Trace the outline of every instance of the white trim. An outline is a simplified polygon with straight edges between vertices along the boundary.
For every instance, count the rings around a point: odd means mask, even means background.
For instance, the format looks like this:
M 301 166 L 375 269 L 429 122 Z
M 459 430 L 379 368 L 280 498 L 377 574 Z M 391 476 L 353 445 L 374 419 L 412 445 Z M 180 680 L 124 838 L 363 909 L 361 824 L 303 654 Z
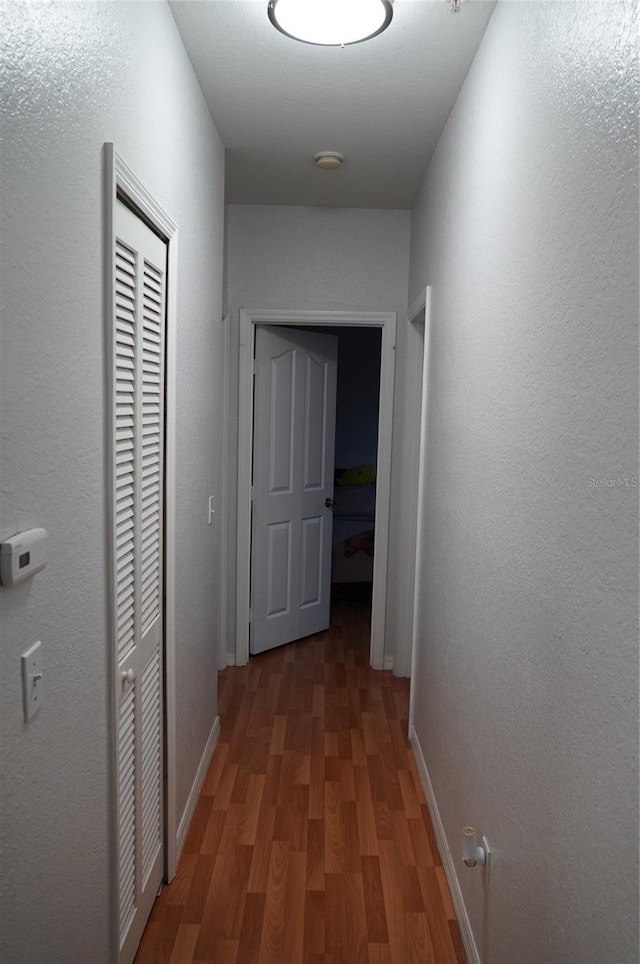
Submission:
M 393 671 L 394 659 L 391 655 L 384 656 L 383 667 L 384 670 Z
M 166 850 L 165 855 L 165 872 L 167 883 L 173 879 L 177 871 L 178 858 L 175 841 L 177 820 L 176 805 L 176 686 L 175 655 L 176 647 L 175 622 L 176 504 L 177 500 L 176 467 L 177 430 L 176 425 L 177 290 L 178 264 L 178 231 L 169 239 L 168 264 L 166 351 L 165 478 L 165 649 L 164 656 L 165 678 L 165 815 Z
M 238 486 L 237 509 L 237 564 L 236 607 L 236 635 L 235 664 L 242 666 L 248 662 L 249 651 L 250 570 L 251 566 L 250 544 L 251 524 L 251 486 L 253 430 L 252 422 L 253 398 L 253 362 L 254 326 L 249 315 L 241 310 L 239 324 L 239 389 L 238 412 Z
M 250 554 L 251 516 L 250 503 L 252 447 L 253 380 L 252 376 L 255 328 L 259 324 L 311 326 L 347 326 L 380 327 L 382 333 L 377 470 L 376 527 L 374 560 L 370 663 L 374 669 L 382 669 L 384 664 L 388 549 L 395 356 L 396 314 L 392 312 L 310 311 L 246 309 L 240 310 L 239 337 L 239 364 L 237 565 L 236 665 L 246 665 L 249 655 L 249 621 L 241 616 L 250 609 Z
M 425 288 L 418 296 L 415 300 L 409 307 L 407 311 L 407 317 L 410 323 L 414 323 L 426 309 L 427 295 L 428 288 Z
M 426 288 L 409 308 L 406 315 L 405 340 L 403 375 L 403 405 L 404 443 L 402 477 L 399 483 L 400 490 L 397 496 L 402 507 L 399 535 L 403 550 L 397 561 L 398 568 L 397 583 L 400 595 L 397 606 L 398 618 L 394 656 L 394 671 L 398 676 L 407 677 L 411 674 L 417 532 L 417 520 L 419 497 L 418 477 L 419 473 L 419 447 L 422 425 L 422 391 L 424 348 L 429 333 L 425 324 Z
M 222 319 L 224 340 L 223 345 L 223 418 L 222 449 L 225 466 L 221 475 L 221 504 L 218 519 L 219 531 L 218 535 L 219 557 L 218 571 L 219 575 L 219 641 L 217 657 L 217 666 L 220 671 L 227 665 L 228 627 L 228 573 L 227 556 L 229 532 L 228 522 L 229 502 L 229 474 L 226 468 L 226 463 L 229 446 L 229 410 L 230 406 L 229 393 L 230 347 L 230 315 L 225 311 Z
M 177 232 L 177 225 L 169 216 L 117 153 L 113 144 L 109 143 L 105 145 L 112 155 L 116 181 L 116 189 L 121 191 L 140 208 L 142 212 L 168 240 L 173 239 Z
M 113 144 L 104 144 L 105 173 L 104 212 L 104 267 L 105 277 L 104 300 L 105 321 L 104 325 L 105 339 L 104 392 L 105 404 L 104 427 L 105 477 L 105 533 L 110 534 L 113 530 L 114 485 L 111 467 L 111 454 L 113 447 L 113 420 L 114 396 L 113 373 L 114 343 L 114 298 L 115 276 L 113 252 L 115 244 L 116 179 Z M 109 709 L 109 772 L 108 776 L 109 804 L 109 863 L 111 875 L 109 919 L 110 923 L 109 933 L 111 947 L 110 960 L 117 961 L 119 957 L 118 886 L 119 872 L 118 828 L 117 737 L 118 705 L 116 690 L 115 629 L 115 608 L 113 604 L 115 587 L 115 547 L 109 534 L 105 539 L 107 548 L 107 635 L 107 705 Z
M 410 724 L 409 740 L 414 753 L 421 782 L 427 800 L 440 854 L 466 953 L 468 964 L 481 964 L 481 960 L 475 940 L 455 867 L 454 859 L 449 847 L 444 827 L 420 743 L 414 725 Z
M 183 814 L 178 827 L 176 842 L 176 858 L 179 862 L 192 818 L 216 747 L 220 736 L 220 719 L 217 715 L 206 743 L 187 801 Z
M 411 318 L 419 316 L 424 308 L 424 345 L 423 349 L 419 459 L 415 525 L 417 534 L 415 555 L 412 606 L 409 726 L 411 731 L 414 719 L 415 681 L 419 628 L 418 602 L 422 583 L 422 573 L 424 561 L 424 505 L 426 478 L 428 443 L 428 406 L 429 374 L 432 303 L 431 287 L 426 287 L 424 295 L 424 303 Z
M 165 608 L 164 643 L 165 753 L 165 880 L 171 882 L 177 870 L 176 763 L 175 621 L 176 455 L 176 372 L 178 229 L 176 224 L 139 180 L 115 150 L 113 143 L 104 143 L 106 189 L 105 232 L 105 257 L 106 269 L 105 302 L 108 358 L 112 358 L 113 275 L 114 219 L 117 196 L 121 192 L 168 241 L 166 344 L 165 461 Z M 112 891 L 112 931 L 117 947 L 117 899 L 116 754 L 117 705 L 112 697 L 111 742 L 112 841 L 111 845 L 114 869 Z M 110 694 L 116 695 L 115 660 L 110 657 Z M 109 386 L 107 417 L 109 425 L 112 400 Z M 109 639 L 113 639 L 112 617 L 110 613 Z M 113 560 L 110 558 L 109 573 L 113 581 Z M 112 506 L 112 496 L 109 490 L 107 505 Z M 108 448 L 110 452 L 111 440 L 109 427 Z

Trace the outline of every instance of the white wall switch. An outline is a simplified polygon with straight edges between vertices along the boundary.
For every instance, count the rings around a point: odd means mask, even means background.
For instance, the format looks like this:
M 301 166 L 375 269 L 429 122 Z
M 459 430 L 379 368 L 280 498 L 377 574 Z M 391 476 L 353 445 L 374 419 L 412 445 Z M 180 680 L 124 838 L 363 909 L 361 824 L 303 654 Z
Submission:
M 23 699 L 24 716 L 25 722 L 30 721 L 40 708 L 42 701 L 44 690 L 43 676 L 41 662 L 41 642 L 37 641 L 21 656 L 22 667 Z

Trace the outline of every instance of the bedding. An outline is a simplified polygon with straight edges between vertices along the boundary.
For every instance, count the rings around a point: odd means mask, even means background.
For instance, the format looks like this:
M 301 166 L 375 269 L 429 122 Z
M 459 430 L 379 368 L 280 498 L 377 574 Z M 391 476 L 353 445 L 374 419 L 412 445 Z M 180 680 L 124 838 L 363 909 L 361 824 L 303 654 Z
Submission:
M 373 578 L 373 558 L 375 527 L 375 509 L 376 487 L 371 478 L 376 476 L 369 466 L 356 466 L 350 469 L 340 469 L 336 471 L 336 485 L 334 493 L 333 522 L 332 583 L 371 582 Z M 340 482 L 345 479 L 354 479 L 351 483 Z

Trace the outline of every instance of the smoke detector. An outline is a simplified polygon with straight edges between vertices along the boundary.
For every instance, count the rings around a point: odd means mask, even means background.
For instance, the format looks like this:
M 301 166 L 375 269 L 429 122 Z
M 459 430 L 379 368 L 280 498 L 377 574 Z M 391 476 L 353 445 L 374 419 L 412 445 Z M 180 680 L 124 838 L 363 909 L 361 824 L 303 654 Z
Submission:
M 341 167 L 345 156 L 335 151 L 324 151 L 314 154 L 314 160 L 318 168 L 324 170 L 336 170 Z

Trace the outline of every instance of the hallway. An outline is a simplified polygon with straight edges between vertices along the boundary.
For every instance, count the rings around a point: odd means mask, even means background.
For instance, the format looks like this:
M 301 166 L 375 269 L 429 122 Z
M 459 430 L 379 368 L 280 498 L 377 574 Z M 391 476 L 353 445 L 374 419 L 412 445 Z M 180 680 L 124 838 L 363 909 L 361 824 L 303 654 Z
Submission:
M 222 732 L 184 848 L 176 878 L 156 902 L 136 958 L 137 964 L 185 964 L 192 961 L 220 964 L 444 964 L 463 964 L 465 958 L 427 808 L 406 740 L 409 682 L 368 668 L 369 606 L 362 602 L 342 602 L 333 606 L 331 630 L 251 659 L 249 666 L 228 668 L 220 674 L 219 708 Z

